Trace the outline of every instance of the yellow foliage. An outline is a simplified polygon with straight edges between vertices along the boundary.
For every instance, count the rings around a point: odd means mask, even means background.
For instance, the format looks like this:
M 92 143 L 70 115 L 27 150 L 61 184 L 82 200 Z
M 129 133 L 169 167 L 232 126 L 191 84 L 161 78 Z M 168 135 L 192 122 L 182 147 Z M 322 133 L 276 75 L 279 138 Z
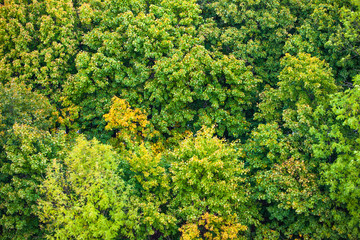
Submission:
M 60 110 L 60 112 L 58 112 L 58 116 L 57 120 L 60 124 L 68 126 L 68 127 L 73 129 L 77 129 L 77 126 L 74 125 L 74 122 L 79 118 L 79 114 L 80 108 L 79 106 L 72 105 L 70 106 L 69 106 Z
M 201 239 L 200 237 L 199 239 L 200 233 L 200 232 L 197 225 L 195 223 L 185 224 L 182 228 L 179 229 L 181 233 L 182 232 L 181 240 L 186 240 Z
M 153 130 L 151 124 L 147 118 L 145 111 L 137 108 L 132 108 L 126 100 L 119 98 L 115 96 L 112 100 L 112 105 L 108 114 L 105 114 L 104 117 L 107 123 L 105 130 L 112 130 L 116 129 L 120 131 L 117 134 L 117 138 L 126 141 L 142 141 L 146 138 L 154 137 L 157 133 L 157 131 Z
M 205 213 L 197 223 L 197 224 L 193 223 L 189 223 L 185 225 L 179 229 L 182 233 L 181 240 L 199 239 L 214 240 L 218 240 L 239 239 L 239 232 L 243 232 L 247 230 L 247 226 L 245 226 L 237 222 L 235 215 L 224 217 L 213 215 L 215 214 Z M 205 238 L 201 238 L 200 235 L 204 237 Z M 198 229 L 201 228 L 202 232 Z

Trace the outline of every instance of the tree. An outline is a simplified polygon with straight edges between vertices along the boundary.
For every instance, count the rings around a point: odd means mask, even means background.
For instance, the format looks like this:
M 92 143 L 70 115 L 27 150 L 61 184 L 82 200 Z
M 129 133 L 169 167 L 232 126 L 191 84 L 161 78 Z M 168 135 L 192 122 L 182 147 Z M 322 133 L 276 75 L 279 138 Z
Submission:
M 204 46 L 204 41 L 197 29 L 201 27 L 202 21 L 199 6 L 193 1 L 164 1 L 160 3 L 149 3 L 148 7 L 140 5 L 135 9 L 125 5 L 114 13 L 106 10 L 100 26 L 84 36 L 84 43 L 92 50 L 82 52 L 77 55 L 76 62 L 78 71 L 68 83 L 64 91 L 70 104 L 81 107 L 79 121 L 83 128 L 90 131 L 90 124 L 100 127 L 95 131 L 100 131 L 105 126 L 102 116 L 107 110 L 110 105 L 110 99 L 115 95 L 125 100 L 133 107 L 143 109 L 149 114 L 149 119 L 156 129 L 167 137 L 190 128 L 194 132 L 203 125 L 211 125 L 215 123 L 219 126 L 217 130 L 219 135 L 239 136 L 247 132 L 250 125 L 244 110 L 251 109 L 259 81 L 252 73 L 251 69 L 244 61 L 237 59 L 232 55 L 226 55 L 208 50 Z M 111 32 L 110 27 L 115 30 Z
M 78 51 L 79 43 L 78 35 L 76 29 L 76 13 L 72 0 L 67 0 L 55 1 L 51 0 L 45 1 L 16 1 L 10 0 L 1 5 L 0 10 L 0 40 L 0 82 L 4 84 L 12 80 L 20 83 L 24 83 L 38 90 L 43 94 L 51 99 L 53 103 L 60 105 L 61 90 L 65 80 L 75 71 L 73 60 L 75 55 Z
M 318 143 L 315 136 L 317 132 L 326 131 L 328 122 L 325 117 L 329 108 L 329 98 L 330 94 L 335 93 L 338 88 L 335 83 L 331 70 L 327 64 L 315 57 L 312 57 L 308 54 L 300 54 L 296 57 L 287 54 L 282 61 L 283 69 L 279 76 L 278 88 L 269 88 L 261 94 L 262 101 L 259 105 L 260 112 L 255 114 L 255 118 L 262 119 L 269 123 L 276 122 L 281 126 L 282 130 L 291 146 L 292 156 L 300 159 L 305 157 L 309 159 L 312 153 L 312 145 Z
M 258 172 L 255 177 L 257 198 L 263 201 L 263 214 L 265 217 L 262 227 L 256 230 L 259 238 L 264 236 L 263 228 L 272 230 L 278 233 L 281 237 L 291 238 L 291 236 L 298 237 L 302 237 L 306 239 L 323 239 L 327 238 L 336 239 L 342 239 L 344 236 L 344 231 L 336 228 L 336 221 L 332 212 L 335 207 L 326 191 L 322 192 L 323 184 L 316 172 L 312 163 L 291 158 L 280 161 L 275 164 L 268 170 Z
M 205 213 L 197 223 L 190 223 L 183 226 L 179 229 L 182 233 L 181 240 L 204 239 L 214 240 L 217 239 L 221 240 L 234 239 L 242 239 L 241 237 L 239 238 L 239 232 L 245 231 L 249 228 L 237 222 L 236 217 L 232 216 L 226 218 L 207 213 Z M 246 239 L 244 236 L 243 239 Z
M 282 237 L 299 236 L 306 238 L 340 238 L 344 236 L 342 231 L 337 228 L 337 222 L 333 212 L 335 206 L 330 199 L 329 193 L 326 189 L 325 184 L 320 178 L 321 163 L 326 163 L 328 155 L 321 154 L 315 147 L 320 143 L 319 136 L 326 134 L 333 115 L 328 113 L 331 108 L 330 103 L 331 95 L 338 90 L 330 68 L 325 62 L 306 54 L 300 54 L 296 56 L 286 55 L 281 62 L 283 69 L 279 75 L 278 88 L 267 88 L 261 95 L 262 101 L 259 105 L 260 112 L 255 114 L 256 118 L 263 120 L 266 124 L 260 124 L 253 132 L 245 145 L 246 155 L 245 160 L 249 165 L 252 175 L 249 180 L 255 188 L 253 197 L 261 201 L 261 212 L 264 219 L 262 227 L 258 228 L 256 232 L 258 238 L 265 237 L 268 233 Z
M 123 177 L 126 182 L 132 188 L 130 199 L 132 206 L 132 210 L 134 224 L 129 231 L 133 239 L 146 239 L 150 237 L 155 238 L 170 237 L 176 235 L 177 231 L 176 218 L 169 209 L 169 203 L 171 200 L 171 179 L 163 160 L 163 153 L 154 150 L 152 146 L 147 143 L 138 143 L 129 151 L 122 153 L 123 161 L 121 168 L 124 169 Z
M 38 218 L 36 216 L 36 201 L 39 197 L 38 187 L 42 181 L 42 177 L 49 159 L 54 158 L 57 154 L 61 154 L 61 150 L 64 144 L 62 134 L 56 135 L 50 135 L 49 130 L 54 128 L 56 119 L 55 109 L 44 96 L 33 91 L 23 83 L 17 83 L 12 81 L 4 85 L 0 84 L 0 203 L 0 229 L 1 234 L 4 239 L 28 239 L 41 236 L 42 232 L 40 229 Z
M 39 217 L 43 223 L 46 223 L 49 238 L 58 238 L 111 239 L 118 237 L 125 237 L 129 235 L 125 227 L 128 223 L 127 219 L 131 218 L 127 210 L 130 203 L 128 199 L 129 195 L 129 190 L 117 173 L 118 161 L 117 156 L 110 146 L 101 144 L 96 140 L 88 141 L 83 137 L 78 137 L 74 146 L 63 159 L 59 158 L 53 159 L 47 170 L 46 178 L 42 183 L 41 192 L 45 195 L 39 201 L 40 208 Z
M 147 114 L 139 108 L 132 109 L 126 100 L 113 97 L 112 101 L 113 103 L 110 108 L 109 113 L 104 115 L 105 121 L 108 123 L 105 127 L 106 130 L 119 130 L 116 134 L 116 139 L 113 140 L 118 147 L 125 147 L 125 145 L 131 146 L 134 144 L 138 144 L 145 141 L 150 139 L 158 135 L 158 132 L 154 128 L 147 118 Z
M 39 188 L 43 181 L 47 166 L 52 159 L 58 158 L 62 157 L 67 146 L 66 141 L 66 136 L 61 132 L 52 135 L 48 132 L 37 129 L 37 128 L 24 125 L 15 124 L 7 133 L 6 144 L 2 146 L 3 150 L 0 160 L 0 176 L 0 229 L 2 239 L 34 239 L 43 237 L 43 230 L 38 217 L 37 201 L 41 196 Z
M 238 59 L 243 59 L 254 68 L 254 72 L 266 83 L 272 85 L 276 83 L 276 78 L 280 70 L 279 60 L 284 54 L 283 48 L 287 38 L 295 29 L 297 25 L 302 23 L 304 16 L 300 15 L 309 11 L 309 4 L 304 1 L 282 1 L 278 0 L 264 1 L 255 1 L 247 0 L 243 1 L 223 0 L 218 0 L 214 1 L 199 1 L 205 11 L 207 17 L 215 19 L 215 29 L 219 29 L 220 32 L 218 37 L 207 38 L 211 41 L 215 41 L 212 45 L 218 45 L 221 52 L 225 54 L 231 53 Z
M 13 81 L 4 85 L 0 84 L 0 131 L 4 137 L 4 135 L 15 123 L 28 125 L 43 130 L 49 130 L 54 128 L 56 119 L 56 109 L 52 106 L 47 98 L 40 94 L 34 91 L 23 83 L 17 83 Z
M 360 141 L 359 134 L 359 102 L 360 96 L 359 81 L 360 79 L 358 75 L 354 80 L 354 88 L 333 95 L 331 103 L 333 113 L 337 119 L 330 124 L 328 132 L 319 138 L 319 144 L 314 146 L 321 155 L 324 148 L 329 152 L 331 162 L 325 165 L 323 174 L 327 183 L 330 187 L 330 195 L 332 199 L 336 201 L 338 205 L 338 209 L 342 209 L 346 213 L 345 215 L 339 211 L 336 213 L 340 221 L 346 222 L 349 230 L 349 237 L 354 239 L 358 237 L 360 233 L 359 227 L 359 211 L 360 207 L 358 199 L 359 195 L 358 187 L 359 185 L 358 177 L 359 171 L 359 145 Z
M 169 206 L 174 213 L 182 227 L 183 237 L 190 234 L 188 231 L 190 226 L 194 226 L 195 229 L 201 229 L 204 225 L 203 221 L 209 220 L 210 225 L 215 224 L 218 231 L 226 229 L 230 224 L 238 234 L 236 236 L 244 235 L 243 231 L 248 230 L 248 226 L 257 222 L 256 218 L 257 212 L 256 207 L 249 197 L 250 191 L 249 186 L 245 183 L 246 171 L 243 164 L 239 159 L 242 154 L 241 149 L 237 149 L 233 146 L 220 139 L 213 137 L 214 129 L 204 128 L 194 136 L 189 136 L 182 141 L 178 147 L 169 153 L 167 160 L 171 165 L 169 170 L 171 174 L 173 192 L 174 196 Z M 212 235 L 211 228 L 208 234 L 202 233 L 206 235 L 214 236 L 219 236 L 219 232 Z

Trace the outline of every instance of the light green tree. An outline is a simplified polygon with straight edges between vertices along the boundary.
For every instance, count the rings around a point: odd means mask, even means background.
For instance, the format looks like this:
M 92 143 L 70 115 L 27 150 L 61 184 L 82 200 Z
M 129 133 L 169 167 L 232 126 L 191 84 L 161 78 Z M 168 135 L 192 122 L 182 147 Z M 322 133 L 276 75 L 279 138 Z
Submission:
M 63 159 L 57 158 L 52 160 L 47 170 L 46 178 L 43 182 L 41 189 L 43 196 L 39 201 L 39 217 L 42 222 L 46 224 L 48 234 L 47 237 L 51 239 L 67 239 L 71 238 L 88 239 L 111 239 L 128 236 L 127 230 L 124 226 L 128 224 L 127 219 L 129 218 L 127 209 L 129 204 L 129 190 L 117 172 L 118 162 L 117 156 L 110 146 L 101 144 L 96 140 L 88 141 L 83 137 L 78 137 L 76 143 Z
M 297 56 L 286 55 L 282 60 L 283 69 L 279 76 L 278 88 L 269 88 L 261 94 L 262 101 L 259 105 L 260 112 L 255 114 L 255 118 L 262 119 L 269 123 L 275 122 L 279 125 L 286 136 L 287 140 L 291 142 L 290 146 L 291 155 L 296 158 L 310 158 L 312 151 L 312 147 L 317 141 L 314 136 L 317 132 L 326 131 L 327 123 L 326 115 L 329 108 L 330 98 L 330 94 L 335 93 L 338 88 L 335 83 L 331 70 L 326 62 L 319 59 L 308 54 L 300 54 Z
M 327 133 L 319 136 L 319 144 L 315 145 L 316 153 L 322 155 L 326 153 L 329 156 L 330 162 L 324 166 L 324 170 L 323 175 L 327 184 L 330 186 L 330 197 L 337 202 L 339 211 L 336 214 L 341 229 L 341 222 L 346 223 L 349 238 L 355 239 L 360 235 L 359 223 L 359 209 L 360 209 L 358 188 L 360 183 L 358 179 L 359 169 L 359 151 L 360 147 L 359 128 L 360 113 L 359 108 L 360 93 L 359 82 L 360 79 L 358 75 L 354 80 L 354 88 L 333 95 L 331 103 L 332 111 L 336 118 L 329 126 Z M 342 213 L 341 210 L 342 209 L 346 214 Z
M 202 222 L 208 220 L 210 225 L 214 223 L 215 229 L 213 233 L 209 229 L 208 236 L 220 237 L 219 233 L 215 233 L 224 227 L 229 226 L 227 221 L 231 221 L 233 230 L 237 229 L 237 237 L 243 236 L 250 225 L 256 223 L 257 212 L 256 206 L 249 197 L 251 190 L 245 180 L 247 172 L 244 168 L 244 164 L 239 159 L 243 154 L 241 149 L 237 149 L 223 140 L 213 137 L 215 132 L 213 128 L 204 128 L 194 136 L 189 136 L 182 141 L 178 147 L 169 153 L 166 160 L 171 163 L 170 170 L 172 182 L 172 189 L 174 196 L 169 205 L 171 211 L 173 211 L 179 222 L 183 227 L 183 234 L 192 235 L 186 229 L 193 225 L 198 226 L 193 229 L 201 228 Z M 222 219 L 214 219 L 214 215 Z M 200 236 L 207 235 L 203 231 Z
M 18 82 L 25 83 L 41 91 L 41 93 L 48 97 L 60 107 L 60 98 L 62 94 L 62 86 L 67 78 L 74 72 L 75 66 L 73 62 L 75 54 L 78 52 L 79 43 L 78 34 L 74 27 L 77 27 L 76 11 L 72 0 L 63 0 L 59 1 L 49 0 L 27 2 L 29 1 L 12 1 L 6 1 L 0 7 L 0 82 L 4 84 L 12 80 Z
M 121 166 L 124 170 L 123 177 L 132 188 L 130 199 L 132 206 L 132 217 L 134 225 L 129 229 L 132 239 L 165 238 L 172 238 L 178 231 L 176 217 L 168 210 L 171 199 L 171 180 L 165 164 L 162 162 L 163 154 L 155 150 L 147 143 L 138 144 L 126 153 L 121 153 L 125 157 Z

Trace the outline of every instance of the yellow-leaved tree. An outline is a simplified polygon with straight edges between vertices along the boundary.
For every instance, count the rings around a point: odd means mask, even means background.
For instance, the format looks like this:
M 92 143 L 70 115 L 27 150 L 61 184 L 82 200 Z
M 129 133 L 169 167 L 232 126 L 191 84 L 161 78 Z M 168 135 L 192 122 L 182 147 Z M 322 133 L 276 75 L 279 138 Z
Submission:
M 153 127 L 153 126 L 148 119 L 146 112 L 144 110 L 137 108 L 132 108 L 128 102 L 124 99 L 121 99 L 116 96 L 112 98 L 112 104 L 109 113 L 105 114 L 104 117 L 107 123 L 105 130 L 116 130 L 116 139 L 114 139 L 113 143 L 115 142 L 117 146 L 123 147 L 137 143 L 143 142 L 145 140 L 155 137 L 158 133 Z

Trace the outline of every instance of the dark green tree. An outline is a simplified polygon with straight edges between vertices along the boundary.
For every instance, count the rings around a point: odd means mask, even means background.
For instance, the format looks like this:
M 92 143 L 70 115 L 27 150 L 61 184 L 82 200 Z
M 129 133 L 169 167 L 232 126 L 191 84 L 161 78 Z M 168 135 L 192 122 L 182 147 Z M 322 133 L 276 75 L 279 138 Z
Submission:
M 199 32 L 203 22 L 200 13 L 200 9 L 195 1 L 164 1 L 137 8 L 129 5 L 115 11 L 105 10 L 103 18 L 99 26 L 84 36 L 84 43 L 90 50 L 81 52 L 77 55 L 76 61 L 78 73 L 71 78 L 65 88 L 69 105 L 81 107 L 79 121 L 84 130 L 99 131 L 105 123 L 102 117 L 110 103 L 110 99 L 115 95 L 127 100 L 131 106 L 145 109 L 149 115 L 150 120 L 155 127 L 164 134 L 170 135 L 174 132 L 183 132 L 187 129 L 195 130 L 200 129 L 201 125 L 219 124 L 218 131 L 219 135 L 238 136 L 249 130 L 249 123 L 245 111 L 252 108 L 259 81 L 252 73 L 251 69 L 244 61 L 237 59 L 232 55 L 209 50 L 204 47 L 204 38 Z
M 253 197 L 261 202 L 261 212 L 264 218 L 263 225 L 256 230 L 256 234 L 259 239 L 266 236 L 273 236 L 289 238 L 296 237 L 319 239 L 329 238 L 336 239 L 344 237 L 344 232 L 338 226 L 334 212 L 336 205 L 331 201 L 329 193 L 326 189 L 326 183 L 320 179 L 321 164 L 328 161 L 327 156 L 319 154 L 315 147 L 320 144 L 319 137 L 326 133 L 329 125 L 332 121 L 333 114 L 329 114 L 331 107 L 330 103 L 331 95 L 339 89 L 336 85 L 329 65 L 315 57 L 312 57 L 308 54 L 300 54 L 296 57 L 287 54 L 281 61 L 283 69 L 279 75 L 279 80 L 277 88 L 267 88 L 261 95 L 262 101 L 259 105 L 260 112 L 255 117 L 266 122 L 255 128 L 245 146 L 246 154 L 245 160 L 249 165 L 252 175 L 248 180 L 253 184 L 255 193 Z
M 40 130 L 36 128 L 24 125 L 15 124 L 7 133 L 6 144 L 2 146 L 2 152 L 0 162 L 0 173 L 1 177 L 0 186 L 0 229 L 1 239 L 39 239 L 43 237 L 43 230 L 38 217 L 37 200 L 41 197 L 40 190 L 40 186 L 43 182 L 47 166 L 52 159 L 58 158 L 62 158 L 66 144 L 65 142 L 66 138 L 63 133 L 52 135 L 48 132 Z

